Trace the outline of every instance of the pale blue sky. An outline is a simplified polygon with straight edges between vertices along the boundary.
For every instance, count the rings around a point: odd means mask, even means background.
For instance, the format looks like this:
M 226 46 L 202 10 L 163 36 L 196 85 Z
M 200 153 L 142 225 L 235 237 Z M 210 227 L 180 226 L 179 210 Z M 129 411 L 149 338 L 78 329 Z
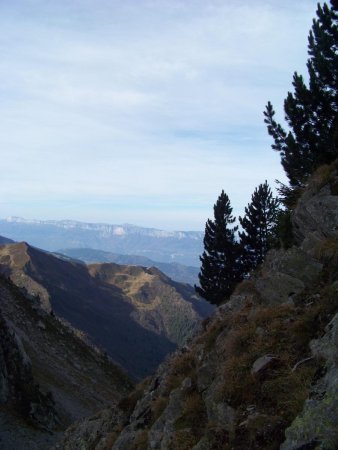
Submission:
M 273 186 L 275 178 L 284 179 L 277 154 L 270 149 L 271 140 L 266 131 L 262 112 L 268 99 L 274 104 L 279 120 L 283 119 L 282 105 L 296 70 L 306 75 L 307 37 L 316 9 L 316 0 L 100 0 L 0 0 L 1 57 L 0 62 L 0 156 L 2 165 L 0 187 L 0 218 L 12 215 L 41 219 L 73 219 L 93 222 L 128 223 L 171 230 L 203 230 L 206 219 L 212 215 L 212 207 L 223 188 L 229 195 L 236 215 L 242 213 L 255 187 L 266 179 Z

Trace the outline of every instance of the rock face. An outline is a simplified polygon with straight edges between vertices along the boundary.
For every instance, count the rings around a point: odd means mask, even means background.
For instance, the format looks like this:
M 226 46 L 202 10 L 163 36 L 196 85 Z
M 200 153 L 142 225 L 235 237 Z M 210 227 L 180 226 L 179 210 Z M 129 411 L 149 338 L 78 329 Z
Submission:
M 32 370 L 32 365 L 30 359 L 25 352 L 24 347 L 19 336 L 15 333 L 14 329 L 9 327 L 2 316 L 0 314 L 0 404 L 4 405 L 8 405 L 20 411 L 24 417 L 36 427 L 47 431 L 51 431 L 55 430 L 60 421 L 57 414 L 54 401 L 50 393 L 46 395 L 41 392 L 33 377 Z
M 276 251 L 272 251 L 268 254 L 265 262 L 254 277 L 256 290 L 266 304 L 279 304 L 287 301 L 295 294 L 302 292 L 306 285 L 317 279 L 323 267 L 322 263 L 308 256 L 305 252 L 298 248 L 294 247 L 284 252 Z
M 324 166 L 320 168 L 312 178 L 312 183 L 308 187 L 299 200 L 292 219 L 293 223 L 293 230 L 299 245 L 309 253 L 312 253 L 318 242 L 331 237 L 337 237 L 338 233 L 338 176 L 333 174 L 333 170 L 337 170 L 337 163 L 334 163 L 330 166 Z
M 53 316 L 43 310 L 36 299 L 24 296 L 23 292 L 6 279 L 0 276 L 0 447 L 9 450 L 44 450 L 50 447 L 60 433 L 75 420 L 91 414 L 108 405 L 115 404 L 132 389 L 132 384 L 120 368 L 116 367 L 101 353 L 85 344 L 75 333 Z
M 297 417 L 286 431 L 286 440 L 281 447 L 282 450 L 290 450 L 300 448 L 311 448 L 333 449 L 337 448 L 338 442 L 338 438 L 337 434 L 338 428 L 337 421 L 338 401 L 338 315 L 337 313 L 325 329 L 326 333 L 322 338 L 312 341 L 310 345 L 313 356 L 317 358 L 322 358 L 326 361 L 325 366 L 326 374 L 316 382 L 311 390 L 310 397 L 305 403 L 302 413 Z M 337 295 L 338 293 L 338 283 L 337 285 Z
M 120 409 L 114 406 L 107 409 L 103 410 L 91 417 L 83 419 L 67 430 L 63 439 L 62 448 L 67 449 L 89 449 L 104 450 L 109 449 L 116 438 L 126 417 Z M 57 443 L 54 448 L 56 450 L 61 448 Z
M 125 415 L 119 423 L 120 430 L 113 435 L 105 448 L 117 450 L 148 449 L 174 450 L 258 449 L 291 449 L 320 448 L 328 450 L 338 448 L 337 366 L 338 254 L 337 216 L 338 212 L 337 167 L 333 165 L 324 172 L 315 174 L 294 212 L 293 220 L 297 229 L 298 247 L 271 252 L 261 267 L 253 274 L 252 278 L 241 283 L 227 303 L 219 308 L 212 318 L 204 322 L 204 327 L 201 333 L 159 367 L 155 375 L 143 384 L 141 392 L 124 400 L 120 405 Z M 102 422 L 95 430 L 96 444 L 92 446 L 93 436 L 87 436 L 83 443 L 83 448 L 101 449 L 107 437 L 107 422 Z M 68 431 L 66 440 L 60 442 L 58 449 L 76 450 L 83 428 L 81 424 Z

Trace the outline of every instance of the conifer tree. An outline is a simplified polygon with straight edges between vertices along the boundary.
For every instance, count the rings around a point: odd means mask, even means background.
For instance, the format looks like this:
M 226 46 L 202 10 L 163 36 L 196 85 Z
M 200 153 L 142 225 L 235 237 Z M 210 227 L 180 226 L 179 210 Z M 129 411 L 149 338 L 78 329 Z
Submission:
M 230 227 L 235 221 L 235 217 L 232 216 L 232 208 L 227 194 L 223 190 L 214 206 L 214 220 L 208 219 L 205 230 L 204 243 L 205 250 L 200 258 L 201 262 L 201 269 L 199 275 L 200 287 L 195 286 L 196 292 L 211 303 L 218 305 L 228 297 L 232 292 L 235 286 L 242 278 L 242 269 L 240 263 L 240 247 L 235 238 L 235 233 L 238 227 Z
M 338 9 L 336 1 L 331 0 L 331 8 L 325 2 L 322 8 L 318 3 L 317 18 L 313 20 L 313 25 L 308 38 L 308 50 L 309 58 L 307 64 L 309 76 L 309 82 L 307 87 L 302 76 L 297 73 L 294 74 L 293 83 L 294 93 L 289 92 L 284 102 L 285 119 L 291 131 L 286 131 L 274 119 L 275 111 L 269 101 L 264 114 L 269 134 L 273 137 L 274 141 L 272 148 L 280 153 L 282 164 L 290 183 L 290 188 L 282 184 L 280 192 L 286 196 L 296 189 L 303 186 L 306 179 L 319 165 L 332 162 L 338 157 L 338 88 L 337 84 L 338 62 L 337 48 L 338 44 Z
M 240 223 L 243 229 L 239 234 L 243 261 L 244 271 L 247 273 L 262 262 L 268 250 L 275 244 L 276 236 L 276 226 L 279 210 L 279 200 L 273 197 L 272 192 L 266 180 L 265 183 L 258 186 L 251 197 L 251 201 L 245 209 L 245 214 L 243 218 L 239 217 Z

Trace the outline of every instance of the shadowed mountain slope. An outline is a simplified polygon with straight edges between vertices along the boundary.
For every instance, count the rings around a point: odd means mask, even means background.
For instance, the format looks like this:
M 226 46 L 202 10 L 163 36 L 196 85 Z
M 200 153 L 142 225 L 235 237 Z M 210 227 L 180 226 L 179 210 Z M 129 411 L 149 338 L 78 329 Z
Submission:
M 94 264 L 88 266 L 89 272 L 93 277 L 111 286 L 119 287 L 135 308 L 132 314 L 136 321 L 146 328 L 158 334 L 164 333 L 172 342 L 182 345 L 188 338 L 193 335 L 201 318 L 210 315 L 214 308 L 208 303 L 195 295 L 194 290 L 191 286 L 175 282 L 154 267 L 147 269 L 137 266 L 123 266 L 115 264 Z
M 121 269 L 116 265 L 96 265 L 94 269 L 72 261 L 66 261 L 23 243 L 18 243 L 0 247 L 0 270 L 19 286 L 23 287 L 32 295 L 38 295 L 46 311 L 51 311 L 68 322 L 74 327 L 82 331 L 91 342 L 104 350 L 133 376 L 138 378 L 151 374 L 167 354 L 175 349 L 176 345 L 191 335 L 201 319 L 204 301 L 195 297 L 192 289 L 172 282 L 158 271 L 157 275 L 149 273 L 150 269 L 132 267 Z M 129 274 L 128 281 L 131 291 L 120 282 L 115 284 L 103 276 L 107 271 L 116 272 L 123 270 L 125 275 Z M 181 311 L 184 315 L 184 321 L 179 321 Z M 155 284 L 157 290 L 147 289 Z M 170 304 L 175 301 L 175 308 Z M 176 318 L 179 323 L 174 325 Z M 176 326 L 175 332 L 171 329 Z
M 87 345 L 76 336 L 75 332 L 41 308 L 36 298 L 28 297 L 7 279 L 0 275 L 0 448 L 14 450 L 47 449 L 63 429 L 73 421 L 96 411 L 100 408 L 117 403 L 123 394 L 129 392 L 132 386 L 127 376 L 101 353 Z
M 8 244 L 13 243 L 14 243 L 14 241 L 3 236 L 0 236 L 0 245 Z

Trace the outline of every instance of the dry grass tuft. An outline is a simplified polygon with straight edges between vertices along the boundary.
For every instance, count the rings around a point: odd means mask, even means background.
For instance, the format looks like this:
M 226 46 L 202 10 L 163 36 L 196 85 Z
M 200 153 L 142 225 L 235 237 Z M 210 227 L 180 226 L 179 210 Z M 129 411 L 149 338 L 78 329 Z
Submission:
M 111 449 L 117 438 L 119 434 L 118 430 L 114 432 L 112 432 L 106 435 L 102 450 L 111 450 Z
M 237 293 L 237 295 L 250 292 L 250 293 L 254 293 L 256 292 L 255 285 L 254 281 L 249 279 L 248 280 L 244 280 L 237 285 L 234 292 L 235 296 Z
M 229 332 L 227 336 L 219 343 L 219 347 L 218 351 L 222 353 L 225 358 L 227 354 L 228 355 L 234 355 L 238 356 L 242 354 L 247 352 L 248 345 L 256 338 L 256 326 L 252 323 L 244 323 L 246 324 L 241 324 Z M 234 322 L 236 320 L 234 317 Z
M 308 395 L 311 382 L 321 362 L 313 360 L 309 360 L 293 371 L 292 370 L 296 363 L 308 355 L 308 344 L 311 339 L 317 337 L 315 332 L 322 322 L 323 326 L 327 323 L 329 311 L 333 310 L 329 300 L 325 301 L 321 300 L 297 307 L 289 305 L 283 305 L 272 307 L 256 307 L 254 311 L 248 312 L 247 321 L 243 316 L 243 312 L 235 314 L 231 319 L 232 327 L 223 341 L 219 351 L 223 356 L 221 363 L 221 370 L 224 380 L 219 389 L 218 399 L 228 403 L 238 411 L 245 411 L 247 406 L 253 404 L 267 415 L 280 416 L 283 422 L 290 422 L 301 409 L 304 402 Z M 267 354 L 274 354 L 278 359 L 273 366 L 258 376 L 253 377 L 251 373 L 252 365 L 256 359 Z
M 185 403 L 183 409 L 183 413 L 180 419 L 179 418 L 174 427 L 178 430 L 184 428 L 189 428 L 193 429 L 196 433 L 200 434 L 201 428 L 206 424 L 206 412 L 204 403 L 199 393 L 195 391 L 193 391 L 186 396 Z
M 221 333 L 225 328 L 224 323 L 220 321 L 214 321 L 216 322 L 212 323 L 203 335 L 199 338 L 199 342 L 203 343 L 206 352 L 213 348 L 214 345 L 216 340 Z
M 227 357 L 222 366 L 222 370 L 224 374 L 224 383 L 219 387 L 217 399 L 220 401 L 226 402 L 231 406 L 236 408 L 243 404 L 251 404 L 255 399 L 257 393 L 255 384 L 257 384 L 252 377 L 250 372 L 252 361 L 252 357 L 248 354 L 244 354 L 240 355 L 233 355 Z
M 316 254 L 316 257 L 325 264 L 332 264 L 337 266 L 338 264 L 338 238 L 332 237 L 323 241 L 317 246 L 315 250 Z
M 178 355 L 173 359 L 171 361 L 169 368 L 169 373 L 166 380 L 166 393 L 169 394 L 172 389 L 179 387 L 184 378 L 193 377 L 194 374 L 195 364 L 196 366 L 194 356 L 192 352 L 186 352 Z
M 319 189 L 330 182 L 336 170 L 335 163 L 330 164 L 332 165 L 327 165 L 327 164 L 320 166 L 312 175 L 310 180 L 312 184 L 313 184 Z
M 176 421 L 175 426 L 176 434 L 175 439 L 178 446 L 174 448 L 187 448 L 191 449 L 199 440 L 202 436 L 207 423 L 207 416 L 204 402 L 200 395 L 197 391 L 192 390 L 186 397 L 181 417 Z
M 136 450 L 148 450 L 148 431 L 146 430 L 141 430 L 143 431 L 139 431 L 135 439 L 133 448 Z
M 129 396 L 122 398 L 118 405 L 121 410 L 125 412 L 128 417 L 132 413 L 139 399 L 141 399 L 143 395 L 144 391 L 149 384 L 150 382 L 150 378 L 146 378 L 140 383 L 134 389 Z
M 176 431 L 174 441 L 171 447 L 169 448 L 180 450 L 190 450 L 195 446 L 198 441 L 197 442 L 196 436 L 192 435 L 190 430 L 188 429 L 184 429 Z
M 168 403 L 168 397 L 160 396 L 155 399 L 154 400 L 151 407 L 152 415 L 152 422 L 154 422 L 160 417 L 162 413 L 165 409 Z

